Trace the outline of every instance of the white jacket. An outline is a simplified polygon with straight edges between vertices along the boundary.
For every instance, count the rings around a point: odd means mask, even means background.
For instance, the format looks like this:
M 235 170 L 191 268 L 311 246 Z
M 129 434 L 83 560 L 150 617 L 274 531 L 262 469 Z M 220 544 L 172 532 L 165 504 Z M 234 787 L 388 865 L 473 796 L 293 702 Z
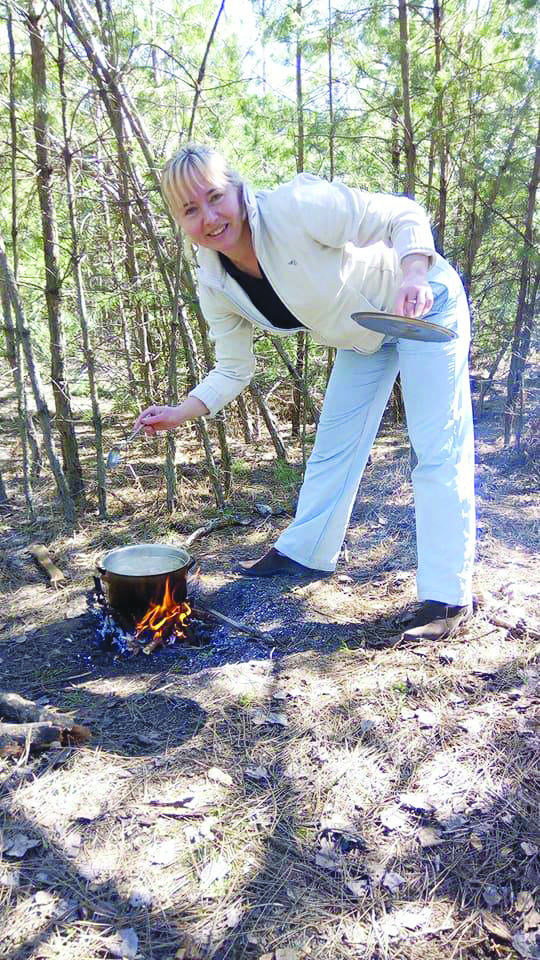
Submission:
M 429 221 L 419 204 L 405 197 L 366 192 L 302 173 L 285 185 L 253 194 L 247 187 L 243 193 L 256 256 L 268 280 L 282 301 L 319 343 L 334 347 L 354 349 L 367 355 L 378 350 L 384 336 L 361 327 L 351 319 L 351 312 L 373 310 L 391 313 L 402 278 L 400 261 L 412 252 L 428 255 L 431 266 L 436 258 Z M 215 343 L 216 366 L 190 394 L 202 400 L 213 416 L 248 385 L 255 371 L 253 336 L 256 327 L 277 336 L 289 336 L 297 331 L 275 329 L 251 302 L 238 283 L 223 268 L 216 252 L 201 247 L 198 254 L 200 266 L 198 273 L 200 305 Z

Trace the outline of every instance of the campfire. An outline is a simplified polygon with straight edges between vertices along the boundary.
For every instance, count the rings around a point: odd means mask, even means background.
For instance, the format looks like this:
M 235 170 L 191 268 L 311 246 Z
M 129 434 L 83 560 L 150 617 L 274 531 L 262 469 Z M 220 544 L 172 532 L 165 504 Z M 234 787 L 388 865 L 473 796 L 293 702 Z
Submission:
M 143 644 L 145 636 L 149 638 L 142 648 L 147 655 L 163 643 L 173 643 L 186 638 L 185 623 L 191 612 L 191 608 L 187 600 L 177 603 L 174 598 L 174 591 L 171 591 L 170 578 L 166 577 L 164 595 L 161 603 L 151 603 L 150 608 L 140 621 L 136 624 L 135 639 Z
M 219 624 L 225 624 L 237 631 L 268 642 L 268 635 L 206 607 L 188 597 L 188 589 L 194 590 L 198 573 L 187 575 L 194 562 L 184 550 L 163 545 L 148 544 L 116 549 L 106 555 L 98 569 L 99 575 L 94 576 L 94 588 L 88 595 L 89 611 L 94 618 L 96 640 L 102 646 L 123 656 L 130 656 L 142 653 L 148 656 L 160 648 L 170 648 L 178 644 L 200 647 L 212 641 L 212 628 Z
M 96 576 L 94 580 L 94 588 L 90 593 L 88 599 L 89 608 L 96 621 L 96 636 L 99 643 L 106 648 L 115 650 L 122 655 L 151 654 L 160 647 L 171 647 L 178 643 L 199 646 L 207 641 L 206 631 L 200 629 L 201 611 L 194 609 L 193 605 L 186 600 L 177 601 L 169 576 L 165 580 L 163 595 L 158 601 L 150 601 L 148 609 L 140 618 L 126 616 L 126 612 L 115 610 L 109 603 L 100 578 Z

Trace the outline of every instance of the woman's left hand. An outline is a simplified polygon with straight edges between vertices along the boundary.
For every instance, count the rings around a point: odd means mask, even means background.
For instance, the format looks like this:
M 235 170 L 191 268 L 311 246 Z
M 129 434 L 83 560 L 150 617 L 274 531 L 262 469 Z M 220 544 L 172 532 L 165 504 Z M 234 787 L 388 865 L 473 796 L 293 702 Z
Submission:
M 401 264 L 403 275 L 403 279 L 397 294 L 394 309 L 397 315 L 414 318 L 422 316 L 429 312 L 433 304 L 433 292 L 427 280 L 428 258 L 423 255 L 411 255 L 404 258 Z

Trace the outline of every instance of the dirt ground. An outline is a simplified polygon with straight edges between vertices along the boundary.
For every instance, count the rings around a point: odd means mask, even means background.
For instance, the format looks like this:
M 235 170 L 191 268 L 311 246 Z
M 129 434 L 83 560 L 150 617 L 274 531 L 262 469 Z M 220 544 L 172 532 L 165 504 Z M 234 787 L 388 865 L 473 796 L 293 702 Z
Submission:
M 277 467 L 265 439 L 252 448 L 235 442 L 235 488 L 228 515 L 244 522 L 202 536 L 190 549 L 202 567 L 197 590 L 201 602 L 266 633 L 263 641 L 217 625 L 203 645 L 124 660 L 98 647 L 86 600 L 96 561 L 112 546 L 143 541 L 182 543 L 184 537 L 216 515 L 201 470 L 199 451 L 189 436 L 182 439 L 180 505 L 172 519 L 166 515 L 160 444 L 142 441 L 111 479 L 111 519 L 104 524 L 90 511 L 72 534 L 63 532 L 44 477 L 37 492 L 41 515 L 32 525 L 24 519 L 11 397 L 4 391 L 0 464 L 13 504 L 0 514 L 3 615 L 0 627 L 0 687 L 70 712 L 93 731 L 88 745 L 0 760 L 0 860 L 1 958 L 73 960 L 120 956 L 170 960 L 303 960 L 402 960 L 540 957 L 540 530 L 538 461 L 510 456 L 501 449 L 499 409 L 489 410 L 477 429 L 479 538 L 475 618 L 452 642 L 407 645 L 400 641 L 400 618 L 414 607 L 414 529 L 408 450 L 403 430 L 385 425 L 364 478 L 337 575 L 315 583 L 245 580 L 231 572 L 234 560 L 257 555 L 288 522 L 300 474 L 299 451 L 292 451 L 292 468 Z M 67 580 L 55 591 L 26 551 L 35 541 L 46 544 Z M 93 449 L 89 438 L 83 449 L 89 473 Z M 111 444 L 119 427 L 110 419 Z

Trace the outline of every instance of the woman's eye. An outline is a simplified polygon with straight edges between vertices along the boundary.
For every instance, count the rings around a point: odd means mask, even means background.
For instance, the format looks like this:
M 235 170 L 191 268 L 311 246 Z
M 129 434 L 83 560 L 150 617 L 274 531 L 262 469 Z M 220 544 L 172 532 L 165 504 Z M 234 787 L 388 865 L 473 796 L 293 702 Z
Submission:
M 185 207 L 184 213 L 186 216 L 190 216 L 191 215 L 195 212 L 195 208 L 193 207 L 187 207 L 186 209 Z
M 217 202 L 222 199 L 224 193 L 218 192 L 211 195 L 211 202 Z

